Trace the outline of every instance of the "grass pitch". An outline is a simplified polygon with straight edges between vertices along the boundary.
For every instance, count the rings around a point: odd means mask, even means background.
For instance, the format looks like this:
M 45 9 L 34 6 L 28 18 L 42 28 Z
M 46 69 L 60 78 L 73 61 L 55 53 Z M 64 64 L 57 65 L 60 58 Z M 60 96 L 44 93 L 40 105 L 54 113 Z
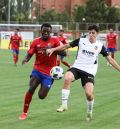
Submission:
M 61 102 L 61 88 L 63 83 L 63 79 L 55 82 L 48 96 L 45 100 L 39 100 L 37 94 L 37 89 L 34 95 L 29 111 L 28 118 L 24 121 L 20 121 L 18 118 L 22 111 L 23 105 L 24 95 L 28 88 L 29 80 L 29 76 L 31 72 L 34 61 L 34 56 L 27 64 L 23 66 L 21 64 L 21 60 L 24 58 L 26 51 L 20 51 L 20 58 L 18 66 L 16 67 L 13 65 L 11 52 L 8 50 L 0 50 L 0 129 L 120 129 L 120 73 L 113 68 L 106 65 L 106 60 L 100 55 L 99 62 L 99 69 L 97 75 L 95 79 L 95 88 L 94 92 L 95 96 L 95 103 L 93 115 L 93 120 L 90 122 L 86 122 L 85 118 L 86 112 L 86 100 L 83 88 L 81 86 L 79 80 L 73 83 L 71 88 L 71 92 L 69 100 L 69 111 L 61 113 L 56 112 L 56 109 L 60 106 Z M 74 60 L 76 52 L 71 52 L 70 57 L 65 59 L 72 64 Z M 116 52 L 116 60 L 120 63 L 120 52 Z M 63 66 L 66 72 L 67 69 Z

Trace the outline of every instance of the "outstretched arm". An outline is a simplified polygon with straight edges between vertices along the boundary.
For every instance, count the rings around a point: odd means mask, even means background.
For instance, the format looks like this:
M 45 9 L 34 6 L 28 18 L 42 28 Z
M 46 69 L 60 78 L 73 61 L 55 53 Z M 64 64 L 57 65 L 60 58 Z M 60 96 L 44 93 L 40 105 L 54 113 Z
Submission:
M 55 48 L 48 49 L 46 50 L 46 54 L 50 56 L 53 52 L 58 51 L 62 51 L 68 49 L 68 48 L 78 46 L 79 42 L 80 39 L 75 39 L 75 40 L 67 44 L 65 44 L 61 46 L 59 46 Z
M 113 59 L 109 54 L 106 58 L 109 63 L 116 69 L 119 71 L 120 71 L 120 66 L 117 62 L 117 61 Z
M 62 51 L 70 47 L 72 47 L 68 44 L 64 44 L 66 45 L 59 46 L 55 48 L 48 49 L 46 50 L 46 54 L 50 56 L 53 52 L 60 51 Z

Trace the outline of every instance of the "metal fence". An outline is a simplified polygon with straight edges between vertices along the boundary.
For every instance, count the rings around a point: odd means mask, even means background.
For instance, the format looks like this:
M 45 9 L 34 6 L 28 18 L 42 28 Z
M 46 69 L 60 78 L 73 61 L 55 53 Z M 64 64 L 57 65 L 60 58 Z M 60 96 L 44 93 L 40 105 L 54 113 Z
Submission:
M 119 39 L 118 37 L 119 43 L 120 41 L 120 23 L 92 23 L 82 22 L 84 23 L 76 22 L 49 22 L 53 27 L 53 32 L 56 33 L 57 33 L 58 30 L 62 28 L 62 30 L 63 28 L 65 32 L 69 32 L 72 33 L 73 37 L 73 39 L 80 37 L 81 34 L 86 32 L 89 25 L 94 24 L 98 25 L 100 29 L 100 33 L 107 33 L 109 28 L 109 27 L 113 27 L 114 29 L 118 34 Z M 15 24 L 1 24 L 0 25 L 0 30 L 3 31 L 13 31 L 13 29 L 18 28 L 22 31 L 30 31 L 34 32 L 34 35 L 37 36 L 39 35 L 40 31 L 40 25 L 44 23 L 45 22 L 41 22 L 39 23 L 33 24 L 29 22 L 24 22 L 24 24 L 16 24 L 14 23 L 16 22 L 10 22 Z M 119 47 L 120 50 L 120 45 L 118 45 Z

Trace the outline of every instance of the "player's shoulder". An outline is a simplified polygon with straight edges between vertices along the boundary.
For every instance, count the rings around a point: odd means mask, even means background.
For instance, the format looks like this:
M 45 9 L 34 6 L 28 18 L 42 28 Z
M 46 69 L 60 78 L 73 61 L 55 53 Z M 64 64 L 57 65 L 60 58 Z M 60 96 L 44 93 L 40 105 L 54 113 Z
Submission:
M 67 39 L 67 38 L 64 34 L 62 37 L 63 39 Z
M 107 33 L 107 36 L 111 36 L 111 33 Z
M 42 39 L 41 37 L 36 37 L 38 38 L 34 38 L 33 41 L 38 41 Z
M 50 36 L 50 40 L 51 39 L 55 40 L 59 38 L 56 36 Z
M 88 38 L 86 38 L 80 37 L 79 41 L 82 42 L 88 42 L 89 41 Z
M 117 36 L 119 35 L 115 32 L 114 35 Z
M 41 38 L 40 37 L 36 37 L 38 38 L 33 39 L 32 44 L 35 44 L 39 42 Z
M 14 34 L 11 34 L 10 37 L 14 37 Z

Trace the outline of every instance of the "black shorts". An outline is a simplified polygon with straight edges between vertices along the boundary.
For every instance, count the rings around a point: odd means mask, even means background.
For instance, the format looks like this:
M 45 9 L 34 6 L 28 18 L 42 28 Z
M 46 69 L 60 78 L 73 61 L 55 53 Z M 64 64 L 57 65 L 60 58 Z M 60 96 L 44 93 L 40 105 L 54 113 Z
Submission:
M 71 71 L 73 73 L 75 80 L 81 79 L 82 86 L 86 86 L 84 85 L 88 82 L 90 82 L 94 84 L 94 76 L 93 75 L 86 72 L 73 67 L 71 68 L 67 71 Z

